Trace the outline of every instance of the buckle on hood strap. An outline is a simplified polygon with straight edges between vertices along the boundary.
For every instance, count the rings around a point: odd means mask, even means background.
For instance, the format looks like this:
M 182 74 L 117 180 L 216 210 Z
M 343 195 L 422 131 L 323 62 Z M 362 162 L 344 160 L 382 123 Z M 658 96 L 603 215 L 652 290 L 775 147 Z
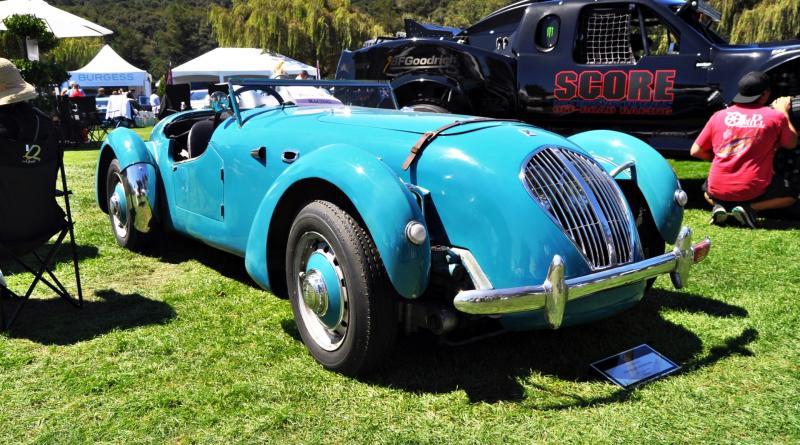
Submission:
M 402 170 L 407 170 L 418 158 L 427 146 L 443 132 L 455 127 L 468 124 L 486 122 L 509 122 L 522 123 L 522 121 L 515 119 L 481 118 L 471 118 L 473 119 L 461 120 L 457 120 L 433 131 L 425 132 L 412 148 L 408 156 L 402 166 Z

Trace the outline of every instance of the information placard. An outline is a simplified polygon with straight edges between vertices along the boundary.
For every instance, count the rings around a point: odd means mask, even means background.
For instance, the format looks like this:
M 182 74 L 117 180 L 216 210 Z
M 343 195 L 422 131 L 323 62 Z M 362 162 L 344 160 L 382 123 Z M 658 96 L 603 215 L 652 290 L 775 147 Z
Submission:
M 648 345 L 644 344 L 605 359 L 592 363 L 591 366 L 610 381 L 625 389 L 630 389 L 665 376 L 681 368 Z

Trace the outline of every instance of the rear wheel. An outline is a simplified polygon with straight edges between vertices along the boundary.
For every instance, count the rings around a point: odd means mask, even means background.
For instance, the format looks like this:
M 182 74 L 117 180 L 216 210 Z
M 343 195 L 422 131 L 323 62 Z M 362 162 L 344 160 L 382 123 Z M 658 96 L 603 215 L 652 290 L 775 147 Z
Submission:
M 392 348 L 397 334 L 396 302 L 378 253 L 371 238 L 363 226 L 344 210 L 332 203 L 325 201 L 315 201 L 303 208 L 294 221 L 288 239 L 286 258 L 286 279 L 295 320 L 302 339 L 312 356 L 326 368 L 348 375 L 362 374 L 376 367 Z
M 106 202 L 112 231 L 118 244 L 122 247 L 133 250 L 141 246 L 141 235 L 134 227 L 133 221 L 134 215 L 130 210 L 127 200 L 120 165 L 117 159 L 113 159 L 109 165 L 106 176 Z

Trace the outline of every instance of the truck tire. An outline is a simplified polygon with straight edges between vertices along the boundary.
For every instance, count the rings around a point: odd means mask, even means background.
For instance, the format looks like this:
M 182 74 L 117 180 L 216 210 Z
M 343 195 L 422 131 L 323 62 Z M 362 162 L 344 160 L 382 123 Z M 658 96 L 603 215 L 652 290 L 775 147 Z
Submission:
M 443 113 L 444 115 L 452 112 L 447 108 L 441 102 L 433 100 L 425 99 L 420 99 L 414 101 L 407 105 L 407 106 L 411 108 L 416 112 Z

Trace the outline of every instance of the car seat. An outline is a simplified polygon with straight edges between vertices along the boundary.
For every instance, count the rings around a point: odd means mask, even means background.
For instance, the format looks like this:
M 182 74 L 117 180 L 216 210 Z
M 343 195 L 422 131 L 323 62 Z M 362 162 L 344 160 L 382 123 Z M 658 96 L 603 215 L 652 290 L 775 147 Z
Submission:
M 187 147 L 190 160 L 199 157 L 206 151 L 215 128 L 217 119 L 212 118 L 199 121 L 192 126 L 188 135 Z

